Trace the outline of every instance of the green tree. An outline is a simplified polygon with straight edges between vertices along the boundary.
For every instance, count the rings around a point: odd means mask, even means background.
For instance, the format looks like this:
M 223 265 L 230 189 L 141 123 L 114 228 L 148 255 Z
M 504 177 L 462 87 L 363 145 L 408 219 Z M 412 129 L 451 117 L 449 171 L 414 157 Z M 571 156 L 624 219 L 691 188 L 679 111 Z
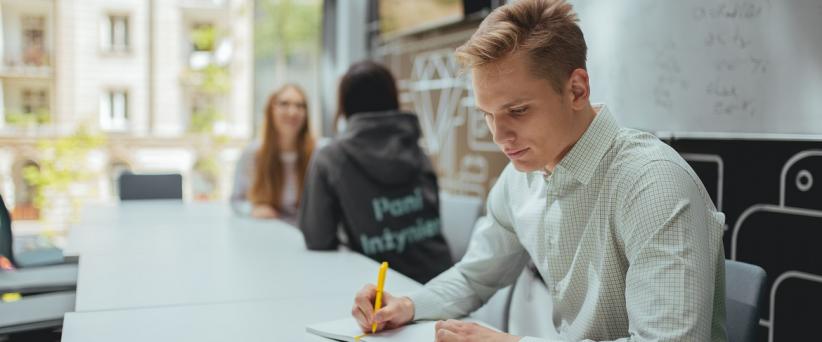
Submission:
M 11 111 L 5 115 L 5 119 L 8 124 L 14 126 L 27 126 L 40 125 L 48 123 L 51 121 L 51 116 L 48 110 L 44 109 L 40 109 L 30 113 L 25 113 L 17 111 Z
M 36 145 L 42 159 L 38 161 L 39 166 L 27 166 L 23 171 L 23 178 L 34 187 L 33 205 L 41 211 L 52 209 L 53 196 L 64 195 L 72 200 L 72 217 L 76 214 L 76 210 L 81 204 L 80 199 L 71 197 L 69 191 L 71 185 L 78 182 L 91 181 L 96 175 L 88 170 L 87 162 L 89 152 L 105 144 L 105 139 L 103 135 L 90 132 L 82 125 L 75 133 L 69 136 L 49 139 L 41 139 Z
M 298 50 L 313 52 L 318 51 L 320 46 L 320 38 L 322 9 L 320 0 L 260 0 L 258 5 L 262 8 L 263 18 L 256 21 L 255 38 L 255 48 L 257 57 L 261 59 L 273 58 L 275 62 L 277 75 L 285 79 L 287 61 Z
M 231 81 L 229 67 L 212 62 L 202 68 L 195 70 L 189 70 L 189 83 L 193 85 L 194 90 L 199 96 L 203 96 L 199 107 L 191 115 L 188 132 L 197 136 L 198 148 L 202 156 L 194 166 L 194 199 L 199 200 L 211 200 L 217 198 L 219 194 L 217 185 L 220 171 L 217 165 L 214 151 L 219 150 L 227 143 L 227 137 L 215 133 L 215 124 L 226 117 L 219 106 L 220 99 L 226 96 L 231 90 Z M 214 51 L 224 34 L 210 25 L 195 28 L 192 32 L 191 38 L 196 50 L 201 51 Z

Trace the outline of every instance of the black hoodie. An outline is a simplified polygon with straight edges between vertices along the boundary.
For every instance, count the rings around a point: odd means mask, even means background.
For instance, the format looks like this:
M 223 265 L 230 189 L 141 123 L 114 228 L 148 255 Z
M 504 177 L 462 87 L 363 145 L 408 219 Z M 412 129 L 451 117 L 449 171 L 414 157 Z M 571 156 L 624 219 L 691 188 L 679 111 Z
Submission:
M 340 243 L 337 231 L 340 223 L 350 248 L 377 261 L 388 261 L 390 267 L 423 284 L 452 265 L 448 247 L 440 231 L 437 179 L 429 160 L 419 146 L 420 129 L 416 114 L 392 112 L 363 113 L 352 116 L 348 123 L 346 132 L 328 145 L 315 153 L 306 180 L 300 208 L 299 223 L 308 248 L 317 250 L 336 249 Z

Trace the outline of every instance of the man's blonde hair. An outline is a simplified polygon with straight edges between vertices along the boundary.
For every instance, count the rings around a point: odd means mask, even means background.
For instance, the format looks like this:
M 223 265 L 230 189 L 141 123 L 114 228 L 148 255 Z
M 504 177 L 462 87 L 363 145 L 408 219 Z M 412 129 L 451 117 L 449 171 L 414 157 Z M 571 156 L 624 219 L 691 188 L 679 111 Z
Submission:
M 528 54 L 530 62 L 530 68 L 536 76 L 550 81 L 555 90 L 561 93 L 564 83 L 575 69 L 585 69 L 587 48 L 582 31 L 578 25 L 578 18 L 571 5 L 563 0 L 519 0 L 496 9 L 484 19 L 479 28 L 466 43 L 456 49 L 456 55 L 459 62 L 465 67 L 471 68 L 491 63 L 521 50 Z

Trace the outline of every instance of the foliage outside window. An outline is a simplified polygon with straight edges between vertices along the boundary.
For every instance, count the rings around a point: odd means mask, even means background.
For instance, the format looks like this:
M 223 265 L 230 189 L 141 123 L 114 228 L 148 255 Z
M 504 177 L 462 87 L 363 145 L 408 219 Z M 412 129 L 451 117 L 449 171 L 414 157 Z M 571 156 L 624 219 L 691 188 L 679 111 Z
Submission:
M 102 135 L 90 133 L 85 127 L 81 127 L 72 135 L 64 137 L 49 139 L 41 139 L 37 144 L 37 149 L 40 155 L 39 166 L 28 166 L 23 169 L 23 178 L 34 187 L 33 205 L 42 212 L 56 210 L 55 205 L 57 198 L 68 198 L 70 202 L 70 219 L 75 219 L 79 208 L 82 204 L 82 199 L 78 196 L 71 196 L 70 191 L 71 186 L 79 182 L 85 182 L 95 180 L 97 175 L 89 171 L 87 164 L 89 152 L 104 145 L 106 138 Z
M 50 112 L 46 109 L 42 107 L 34 112 L 12 111 L 5 113 L 5 119 L 6 123 L 12 126 L 27 127 L 48 124 L 51 120 Z

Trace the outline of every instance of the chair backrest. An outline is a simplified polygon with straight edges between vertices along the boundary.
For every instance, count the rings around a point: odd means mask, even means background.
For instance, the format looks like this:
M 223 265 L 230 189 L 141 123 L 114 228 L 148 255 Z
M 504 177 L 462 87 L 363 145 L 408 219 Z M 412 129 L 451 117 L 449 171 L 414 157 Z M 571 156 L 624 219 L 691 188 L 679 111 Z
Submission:
M 453 261 L 459 261 L 466 252 L 474 226 L 481 212 L 482 204 L 481 198 L 472 196 L 458 195 L 440 192 L 439 196 L 440 202 L 440 215 L 442 231 L 444 237 L 449 245 Z
M 759 266 L 731 260 L 725 260 L 726 322 L 727 333 L 729 342 L 751 342 L 755 340 L 760 315 L 759 309 L 762 302 L 766 277 L 765 271 Z
M 11 227 L 11 217 L 3 199 L 2 195 L 0 195 L 0 256 L 5 257 L 14 264 L 15 262 L 13 255 L 13 249 L 12 245 L 13 241 Z
M 120 200 L 162 199 L 182 199 L 182 176 L 179 174 L 142 174 L 122 173 L 119 178 L 119 192 Z
M 554 309 L 552 295 L 537 271 L 532 262 L 529 262 L 512 287 L 510 291 L 504 316 L 506 323 L 506 331 L 514 335 L 535 336 L 551 340 L 561 338 L 553 324 L 553 315 Z

